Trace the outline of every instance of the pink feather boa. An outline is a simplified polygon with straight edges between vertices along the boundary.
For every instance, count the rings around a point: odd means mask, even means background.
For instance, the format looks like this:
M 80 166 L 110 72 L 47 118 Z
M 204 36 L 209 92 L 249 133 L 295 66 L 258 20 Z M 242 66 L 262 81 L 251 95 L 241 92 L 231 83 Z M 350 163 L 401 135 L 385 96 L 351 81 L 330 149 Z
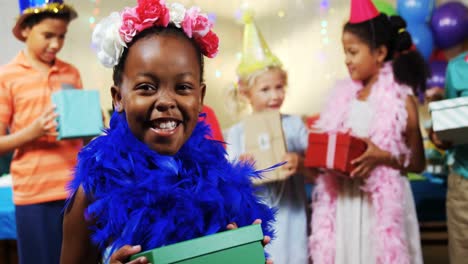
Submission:
M 362 190 L 370 194 L 373 209 L 376 215 L 375 225 L 371 233 L 377 235 L 376 244 L 374 249 L 377 264 L 396 263 L 402 264 L 411 263 L 404 231 L 404 189 L 403 180 L 399 171 L 388 167 L 380 166 L 374 170 L 362 188 Z M 370 127 L 369 137 L 376 145 L 398 157 L 405 157 L 405 162 L 408 163 L 410 151 L 405 143 L 404 136 L 407 120 L 407 114 L 405 101 L 408 95 L 412 93 L 409 87 L 396 83 L 391 66 L 388 62 L 380 71 L 378 80 L 374 85 L 368 99 L 375 114 Z M 338 187 L 335 175 L 325 174 L 318 177 L 313 196 L 313 211 L 311 223 L 312 231 L 309 241 L 310 252 L 314 263 L 319 264 L 334 264 L 336 246 L 335 235 L 336 213 L 336 203 L 338 192 Z M 316 126 L 320 129 L 332 132 L 345 132 L 350 129 L 344 126 L 348 116 L 351 101 L 356 98 L 358 91 L 362 88 L 361 84 L 348 79 L 337 84 Z

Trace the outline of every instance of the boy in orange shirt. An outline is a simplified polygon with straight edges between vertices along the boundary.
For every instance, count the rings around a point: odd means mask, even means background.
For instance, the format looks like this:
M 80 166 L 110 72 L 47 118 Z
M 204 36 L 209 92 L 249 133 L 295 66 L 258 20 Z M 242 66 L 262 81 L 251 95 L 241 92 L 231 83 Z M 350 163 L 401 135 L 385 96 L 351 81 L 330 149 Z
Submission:
M 53 92 L 61 89 L 62 85 L 82 87 L 80 75 L 75 67 L 58 59 L 56 56 L 63 46 L 69 22 L 78 16 L 74 9 L 60 0 L 45 0 L 25 1 L 19 0 L 21 13 L 13 30 L 14 36 L 25 43 L 25 48 L 9 63 L 0 67 L 0 155 L 15 150 L 10 170 L 13 180 L 13 199 L 15 204 L 18 248 L 20 263 L 59 263 L 62 234 L 62 225 L 64 201 L 67 196 L 66 185 L 71 178 L 71 171 L 76 163 L 76 156 L 83 144 L 82 140 L 57 141 L 56 121 L 57 115 L 50 99 Z M 11 133 L 7 135 L 7 128 Z

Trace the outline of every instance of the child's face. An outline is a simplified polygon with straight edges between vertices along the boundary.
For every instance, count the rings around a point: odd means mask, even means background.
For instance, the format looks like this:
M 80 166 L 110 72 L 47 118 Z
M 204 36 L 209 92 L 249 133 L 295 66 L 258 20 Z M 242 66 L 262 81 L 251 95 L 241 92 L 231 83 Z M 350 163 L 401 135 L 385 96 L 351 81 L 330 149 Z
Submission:
M 374 51 L 371 50 L 369 46 L 358 37 L 354 34 L 346 31 L 345 30 L 342 37 L 342 41 L 345 54 L 345 63 L 348 69 L 350 76 L 353 80 L 365 82 L 376 76 L 382 63 L 385 58 L 386 54 L 382 54 L 382 50 L 378 49 Z
M 129 127 L 133 134 L 152 149 L 161 154 L 168 155 L 175 155 L 190 136 L 197 123 L 199 113 L 202 107 L 205 90 L 205 85 L 201 83 L 199 62 L 196 50 L 187 39 L 177 36 L 167 34 L 165 35 L 154 35 L 140 39 L 130 47 L 125 64 L 121 86 L 112 88 L 113 99 L 117 111 L 125 113 Z
M 267 110 L 279 110 L 284 100 L 285 96 L 286 77 L 284 72 L 278 69 L 272 69 L 263 73 L 257 77 L 252 87 L 246 89 L 241 92 L 248 98 L 254 112 L 261 112 Z
M 46 18 L 34 26 L 25 28 L 22 31 L 22 35 L 26 38 L 25 42 L 29 53 L 36 60 L 46 64 L 53 64 L 57 54 L 63 46 L 66 33 L 69 22 L 63 19 L 51 18 Z

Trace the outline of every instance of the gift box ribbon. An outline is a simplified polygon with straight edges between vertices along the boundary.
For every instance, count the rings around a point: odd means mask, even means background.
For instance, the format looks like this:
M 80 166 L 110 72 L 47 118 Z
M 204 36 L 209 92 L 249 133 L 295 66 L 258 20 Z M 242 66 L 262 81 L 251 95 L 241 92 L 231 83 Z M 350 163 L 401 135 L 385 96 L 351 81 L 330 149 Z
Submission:
M 328 139 L 327 150 L 326 163 L 326 167 L 329 169 L 333 169 L 334 167 L 335 156 L 337 139 L 337 135 L 335 134 L 330 134 Z

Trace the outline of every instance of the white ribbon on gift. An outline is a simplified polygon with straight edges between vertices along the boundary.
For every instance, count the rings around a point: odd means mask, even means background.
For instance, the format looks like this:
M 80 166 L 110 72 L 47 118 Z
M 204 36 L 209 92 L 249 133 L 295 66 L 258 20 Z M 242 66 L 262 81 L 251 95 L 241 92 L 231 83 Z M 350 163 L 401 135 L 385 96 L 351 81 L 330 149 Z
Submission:
M 329 134 L 328 142 L 327 147 L 326 166 L 326 168 L 331 169 L 335 168 L 334 167 L 335 155 L 336 150 L 337 134 Z

